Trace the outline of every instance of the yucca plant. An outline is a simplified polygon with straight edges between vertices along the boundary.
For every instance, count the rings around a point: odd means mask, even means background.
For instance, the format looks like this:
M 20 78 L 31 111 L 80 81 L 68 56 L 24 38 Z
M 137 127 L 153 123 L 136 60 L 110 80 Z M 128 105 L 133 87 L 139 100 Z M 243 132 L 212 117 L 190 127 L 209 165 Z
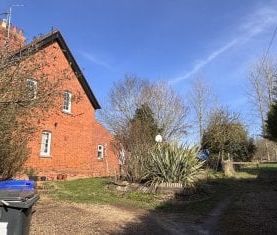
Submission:
M 145 167 L 144 179 L 149 186 L 153 189 L 155 189 L 162 183 L 181 183 L 184 187 L 189 188 L 194 188 L 199 179 L 203 175 L 203 171 L 202 167 L 204 162 L 199 160 L 197 157 L 198 152 L 198 148 L 194 147 L 190 148 L 184 145 L 172 144 L 158 144 L 154 149 L 150 151 L 150 157 L 148 162 Z

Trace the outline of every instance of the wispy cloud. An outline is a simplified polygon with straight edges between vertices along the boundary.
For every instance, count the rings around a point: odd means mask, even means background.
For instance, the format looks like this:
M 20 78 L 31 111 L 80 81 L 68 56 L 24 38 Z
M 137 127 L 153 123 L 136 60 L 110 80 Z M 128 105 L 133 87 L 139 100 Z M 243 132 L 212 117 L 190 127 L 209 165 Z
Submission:
M 221 54 L 223 53 L 237 43 L 237 39 L 234 39 L 222 47 L 214 51 L 204 60 L 199 61 L 199 62 L 194 65 L 193 69 L 186 73 L 185 74 L 185 75 L 175 78 L 169 81 L 172 83 L 175 83 L 180 81 L 188 79 L 190 76 L 196 73 L 202 68 L 217 57 Z
M 237 32 L 238 30 L 238 36 L 226 42 L 222 47 L 218 48 L 213 51 L 204 59 L 199 60 L 195 62 L 193 68 L 189 71 L 185 72 L 184 75 L 171 79 L 168 83 L 176 83 L 188 79 L 193 75 L 197 73 L 205 66 L 232 47 L 246 43 L 249 40 L 253 37 L 265 31 L 266 29 L 271 28 L 276 25 L 277 21 L 277 10 L 276 6 L 270 6 L 260 8 L 255 12 L 247 17 L 242 24 L 238 26 Z
M 98 58 L 94 55 L 91 53 L 86 52 L 82 51 L 79 51 L 79 52 L 81 55 L 92 63 L 105 68 L 109 70 L 113 70 L 113 67 L 109 64 L 103 60 Z

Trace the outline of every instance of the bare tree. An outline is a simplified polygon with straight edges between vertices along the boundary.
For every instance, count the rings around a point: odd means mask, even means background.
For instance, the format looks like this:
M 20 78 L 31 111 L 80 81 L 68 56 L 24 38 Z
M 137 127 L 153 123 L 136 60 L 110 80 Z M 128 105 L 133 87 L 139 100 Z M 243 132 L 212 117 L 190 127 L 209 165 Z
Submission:
M 262 128 L 262 134 L 264 134 L 265 122 L 266 116 L 271 105 L 273 101 L 274 85 L 274 80 L 276 80 L 277 72 L 277 63 L 270 58 L 262 58 L 255 64 L 254 64 L 250 70 L 248 78 L 249 84 L 248 95 L 251 102 L 254 108 L 260 119 Z
M 143 104 L 147 104 L 151 109 L 160 129 L 164 131 L 162 134 L 164 139 L 170 140 L 175 139 L 173 140 L 179 139 L 185 135 L 188 127 L 187 120 L 188 109 L 183 100 L 179 95 L 165 83 L 151 83 L 133 76 L 126 76 L 125 79 L 115 84 L 110 92 L 107 102 L 107 106 L 103 108 L 100 114 L 101 118 L 109 129 L 116 133 L 126 129 L 126 126 L 133 117 L 137 109 L 141 107 Z
M 143 105 L 144 103 L 148 104 L 154 114 L 154 116 L 157 121 L 159 127 L 162 131 L 163 138 L 167 140 L 178 140 L 182 138 L 187 132 L 189 126 L 187 122 L 188 108 L 185 104 L 183 99 L 170 87 L 165 83 L 159 82 L 157 83 L 149 83 L 143 87 L 141 95 L 140 101 Z
M 126 76 L 125 79 L 115 84 L 112 89 L 108 98 L 107 106 L 101 111 L 101 118 L 108 128 L 114 133 L 115 139 L 115 145 L 119 150 L 124 148 L 125 161 L 126 165 L 122 169 L 126 169 L 125 173 L 130 180 L 139 181 L 143 174 L 144 165 L 147 161 L 149 151 L 155 144 L 155 136 L 160 133 L 165 141 L 177 140 L 185 134 L 188 126 L 186 121 L 187 115 L 187 109 L 181 97 L 176 94 L 170 87 L 163 83 L 151 83 L 133 76 Z
M 267 152 L 268 150 L 271 157 L 270 159 L 273 161 L 276 161 L 277 159 L 277 144 L 274 142 L 267 140 L 263 138 L 258 138 L 255 140 L 255 144 L 257 148 L 257 150 L 254 156 L 254 160 L 260 161 L 267 160 L 269 159 L 264 158 L 267 156 Z M 267 145 L 266 146 L 265 141 L 267 141 Z
M 266 135 L 265 134 L 265 129 L 266 125 L 265 121 L 267 116 L 267 114 L 273 101 L 274 95 L 274 81 L 276 80 L 277 72 L 277 64 L 272 58 L 264 57 L 254 64 L 250 70 L 248 78 L 249 83 L 248 90 L 248 96 L 251 103 L 253 107 L 255 112 L 260 120 L 262 136 Z M 270 155 L 268 150 L 267 155 L 268 160 L 270 160 Z M 266 140 L 265 143 L 267 150 L 268 148 L 268 144 Z
M 201 143 L 201 140 L 203 136 L 203 132 L 206 127 L 209 114 L 214 107 L 215 109 L 215 100 L 210 87 L 204 80 L 201 76 L 197 76 L 194 80 L 192 84 L 191 90 L 189 94 L 190 108 L 192 110 L 192 114 L 195 125 L 197 126 L 199 138 L 199 143 Z

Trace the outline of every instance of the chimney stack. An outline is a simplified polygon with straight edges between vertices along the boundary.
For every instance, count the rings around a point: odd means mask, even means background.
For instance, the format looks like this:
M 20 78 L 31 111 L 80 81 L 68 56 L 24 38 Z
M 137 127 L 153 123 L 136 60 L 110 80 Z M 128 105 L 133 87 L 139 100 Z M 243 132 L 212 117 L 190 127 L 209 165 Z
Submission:
M 1 27 L 3 28 L 7 28 L 7 20 L 5 19 L 3 19 L 1 23 Z
M 8 46 L 9 50 L 14 51 L 19 49 L 25 45 L 25 41 L 26 41 L 22 30 L 16 27 L 11 25 L 9 31 L 9 36 L 8 33 L 8 27 L 9 27 L 6 19 L 0 19 L 0 48 L 6 46 Z

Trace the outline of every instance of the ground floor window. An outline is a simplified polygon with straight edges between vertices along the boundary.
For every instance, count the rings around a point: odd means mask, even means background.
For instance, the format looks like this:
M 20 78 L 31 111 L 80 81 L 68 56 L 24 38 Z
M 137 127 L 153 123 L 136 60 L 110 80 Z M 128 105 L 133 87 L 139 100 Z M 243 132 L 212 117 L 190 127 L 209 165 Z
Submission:
M 103 159 L 104 157 L 104 146 L 102 145 L 98 145 L 97 150 L 97 155 L 98 159 Z
M 42 133 L 41 146 L 40 155 L 44 157 L 50 156 L 51 144 L 51 132 L 47 131 L 43 131 Z

